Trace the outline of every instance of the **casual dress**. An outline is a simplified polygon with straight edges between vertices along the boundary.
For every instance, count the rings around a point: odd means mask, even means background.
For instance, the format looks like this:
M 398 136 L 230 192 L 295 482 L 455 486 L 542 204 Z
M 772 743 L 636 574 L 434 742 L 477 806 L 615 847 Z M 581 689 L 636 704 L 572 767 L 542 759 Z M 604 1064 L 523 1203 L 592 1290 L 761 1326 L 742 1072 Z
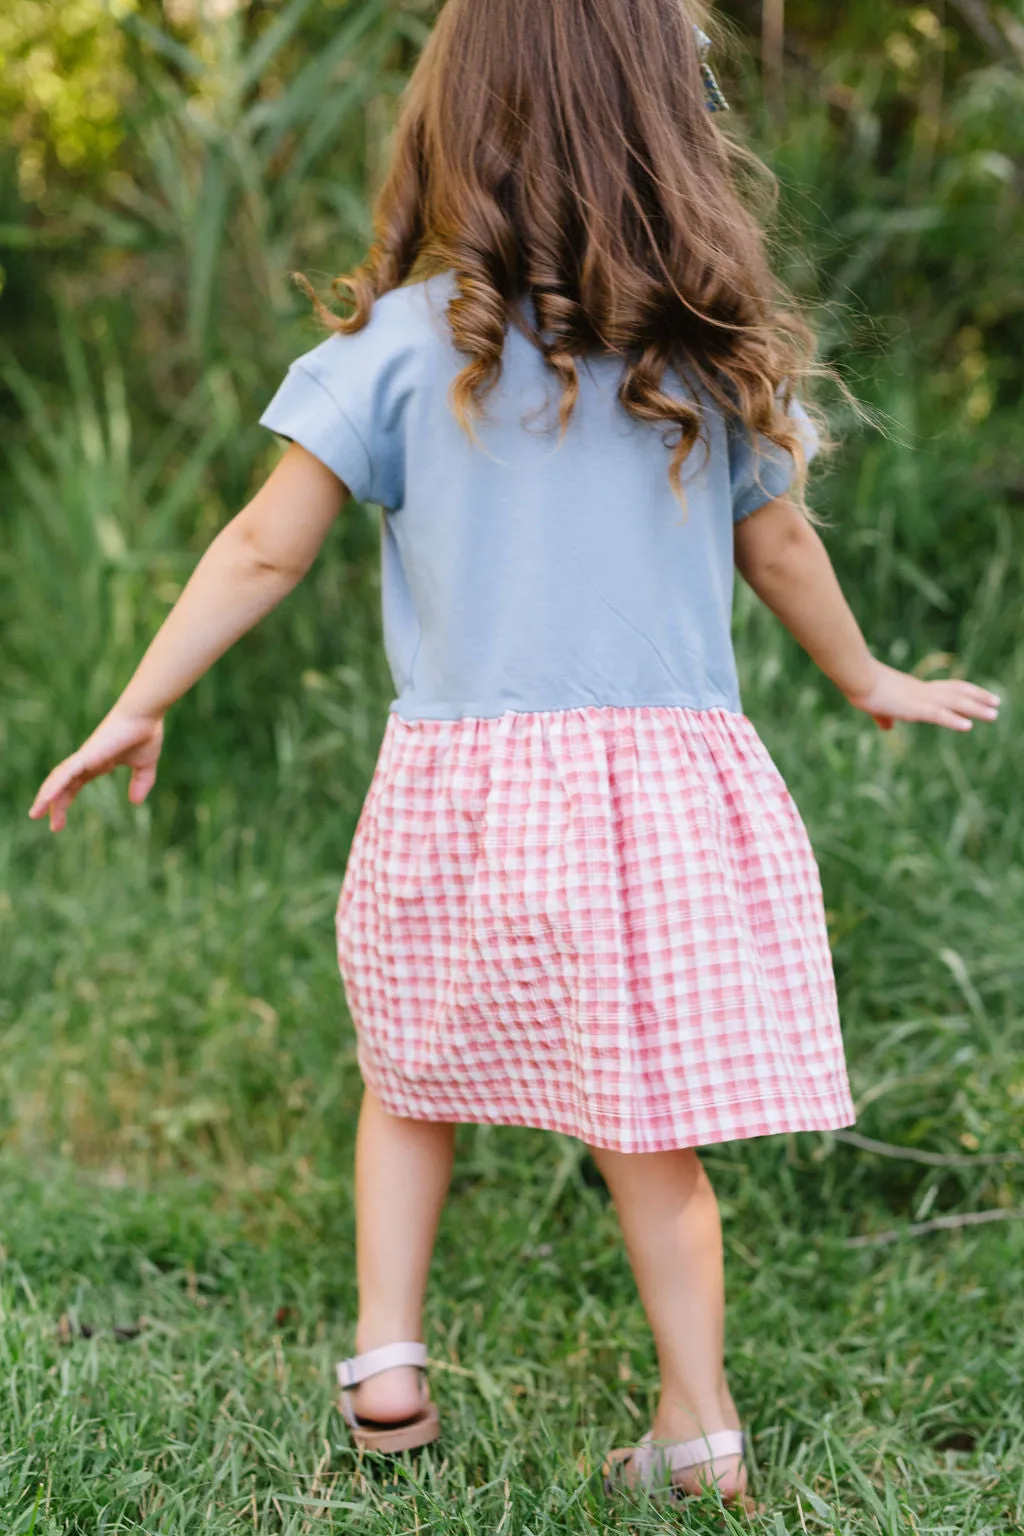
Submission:
M 551 427 L 560 389 L 529 340 L 510 326 L 499 379 L 470 440 L 450 411 L 448 388 L 465 360 L 453 345 L 445 314 L 453 283 L 447 274 L 385 294 L 362 332 L 334 336 L 294 363 L 261 421 L 327 463 L 357 498 L 381 505 L 383 632 L 395 690 L 373 779 L 355 833 L 336 913 L 338 957 L 364 1078 L 390 1112 L 412 1118 L 542 1126 L 618 1151 L 653 1151 L 785 1131 L 835 1128 L 853 1121 L 817 865 L 793 799 L 740 703 L 731 636 L 734 523 L 786 490 L 794 469 L 789 454 L 740 430 L 703 396 L 705 435 L 684 466 L 685 508 L 672 493 L 662 432 L 629 416 L 616 398 L 622 360 L 606 355 L 580 361 L 580 397 L 562 440 Z M 797 405 L 811 455 L 814 431 Z

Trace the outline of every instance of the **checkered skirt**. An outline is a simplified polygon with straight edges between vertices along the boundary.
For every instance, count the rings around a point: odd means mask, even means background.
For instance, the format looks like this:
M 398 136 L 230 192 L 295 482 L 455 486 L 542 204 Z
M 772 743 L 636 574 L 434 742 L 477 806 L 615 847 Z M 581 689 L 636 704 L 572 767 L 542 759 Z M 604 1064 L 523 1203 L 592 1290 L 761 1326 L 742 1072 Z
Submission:
M 596 706 L 485 718 L 407 720 L 392 711 L 350 854 L 335 916 L 339 965 L 357 1036 L 361 1072 L 389 1112 L 414 1119 L 525 1125 L 553 1129 L 605 1149 L 655 1151 L 787 1131 L 836 1128 L 853 1122 L 818 871 L 801 818 L 775 764 L 746 716 L 719 709 Z

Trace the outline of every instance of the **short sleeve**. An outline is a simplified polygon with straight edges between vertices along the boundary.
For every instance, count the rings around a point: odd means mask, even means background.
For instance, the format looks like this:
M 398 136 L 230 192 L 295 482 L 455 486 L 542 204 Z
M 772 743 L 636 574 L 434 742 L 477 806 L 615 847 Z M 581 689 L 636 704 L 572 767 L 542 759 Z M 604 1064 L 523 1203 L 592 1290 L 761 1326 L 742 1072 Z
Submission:
M 768 502 L 782 496 L 793 482 L 795 465 L 791 454 L 763 436 L 755 437 L 733 417 L 729 425 L 729 458 L 734 522 L 739 522 Z M 790 404 L 789 415 L 797 424 L 808 463 L 814 458 L 821 443 L 816 428 L 800 402 L 794 397 Z
M 295 361 L 259 421 L 281 437 L 300 444 L 334 472 L 357 500 L 377 503 L 392 510 L 398 508 L 404 499 L 404 406 L 411 388 L 411 349 L 407 334 L 396 323 L 385 298 L 376 303 L 366 328 L 352 334 L 338 333 Z

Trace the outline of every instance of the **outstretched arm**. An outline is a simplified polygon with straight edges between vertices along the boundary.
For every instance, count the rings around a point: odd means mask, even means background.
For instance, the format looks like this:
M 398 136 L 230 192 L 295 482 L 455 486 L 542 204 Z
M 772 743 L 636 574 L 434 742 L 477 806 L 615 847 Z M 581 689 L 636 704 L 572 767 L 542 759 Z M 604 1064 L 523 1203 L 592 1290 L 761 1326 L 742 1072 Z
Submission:
M 67 808 L 84 784 L 124 763 L 133 769 L 128 798 L 141 804 L 153 785 L 163 737 L 163 715 L 227 649 L 284 599 L 308 571 L 348 493 L 341 481 L 314 456 L 293 443 L 255 497 L 221 531 L 210 544 L 117 702 L 82 747 L 50 772 L 28 813 L 36 820 L 49 813 L 51 829 L 58 832 L 65 824 Z
M 990 720 L 997 718 L 999 697 L 975 685 L 957 679 L 925 681 L 880 663 L 871 654 L 840 587 L 827 552 L 817 532 L 791 501 L 780 497 L 739 522 L 734 530 L 736 567 L 761 600 L 776 614 L 824 673 L 838 686 L 852 705 L 870 715 L 886 730 L 897 720 L 924 721 L 958 730 L 971 730 L 973 719 Z

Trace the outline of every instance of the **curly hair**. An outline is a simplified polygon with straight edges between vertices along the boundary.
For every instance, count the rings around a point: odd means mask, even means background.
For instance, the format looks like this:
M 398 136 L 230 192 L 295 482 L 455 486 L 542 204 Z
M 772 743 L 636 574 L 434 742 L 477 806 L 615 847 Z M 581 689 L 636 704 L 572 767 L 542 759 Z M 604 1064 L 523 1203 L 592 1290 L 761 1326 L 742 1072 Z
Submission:
M 447 312 L 455 348 L 468 359 L 452 383 L 451 408 L 468 432 L 500 376 L 506 328 L 512 323 L 536 346 L 561 387 L 558 418 L 563 435 L 579 396 L 577 359 L 599 352 L 622 356 L 618 398 L 630 416 L 663 428 L 673 489 L 683 499 L 680 469 L 702 432 L 701 385 L 728 416 L 792 454 L 798 470 L 794 491 L 800 501 L 806 467 L 801 438 L 789 412 L 793 392 L 813 369 L 813 333 L 769 268 L 761 222 L 749 203 L 750 172 L 769 174 L 755 155 L 728 138 L 707 108 L 695 26 L 707 20 L 688 0 L 447 0 L 402 96 L 389 171 L 375 203 L 373 244 L 364 263 L 332 286 L 352 310 L 343 318 L 317 305 L 328 325 L 347 334 L 367 325 L 376 298 L 418 275 L 450 270 L 455 286 Z M 665 387 L 669 368 L 684 387 Z

